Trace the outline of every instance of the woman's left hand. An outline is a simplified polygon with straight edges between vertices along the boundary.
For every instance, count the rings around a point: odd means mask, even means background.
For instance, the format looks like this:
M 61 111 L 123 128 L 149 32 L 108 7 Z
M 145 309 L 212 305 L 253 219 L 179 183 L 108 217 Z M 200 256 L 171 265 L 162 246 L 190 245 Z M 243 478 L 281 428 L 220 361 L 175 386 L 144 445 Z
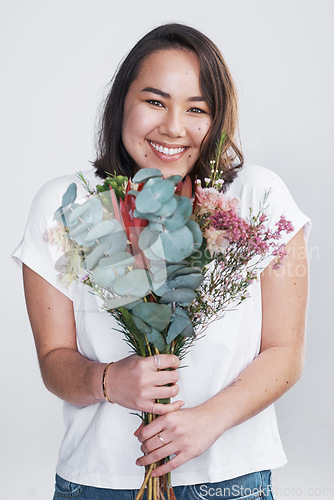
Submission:
M 208 413 L 203 406 L 196 406 L 198 407 L 182 409 L 158 417 L 148 425 L 141 424 L 139 428 L 136 430 L 135 435 L 142 443 L 141 450 L 145 455 L 139 458 L 136 462 L 137 465 L 144 466 L 149 465 L 171 455 L 175 454 L 176 456 L 166 463 L 156 468 L 152 473 L 153 477 L 160 476 L 167 473 L 206 451 L 216 440 L 219 436 L 213 423 L 208 422 Z

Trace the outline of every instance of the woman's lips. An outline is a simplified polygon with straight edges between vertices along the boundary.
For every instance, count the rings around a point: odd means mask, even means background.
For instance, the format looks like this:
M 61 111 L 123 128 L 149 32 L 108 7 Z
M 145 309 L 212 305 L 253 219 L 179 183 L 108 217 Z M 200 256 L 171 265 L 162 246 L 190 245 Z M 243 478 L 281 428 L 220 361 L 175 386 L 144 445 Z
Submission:
M 168 162 L 172 161 L 176 161 L 182 157 L 185 153 L 188 148 L 187 146 L 172 147 L 168 147 L 165 145 L 149 140 L 147 140 L 148 144 L 155 155 L 160 159 Z

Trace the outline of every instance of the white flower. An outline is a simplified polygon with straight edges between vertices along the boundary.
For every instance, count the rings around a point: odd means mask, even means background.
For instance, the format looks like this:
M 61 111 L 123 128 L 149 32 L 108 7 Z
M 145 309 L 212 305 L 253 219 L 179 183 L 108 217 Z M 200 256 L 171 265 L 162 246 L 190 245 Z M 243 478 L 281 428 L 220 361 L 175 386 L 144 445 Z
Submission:
M 80 274 L 83 270 L 81 257 L 79 253 L 79 249 L 75 248 L 60 257 L 57 261 L 55 265 L 56 270 L 60 272 L 60 274 L 58 277 L 59 281 L 67 288 L 71 285 L 72 282 L 77 280 Z

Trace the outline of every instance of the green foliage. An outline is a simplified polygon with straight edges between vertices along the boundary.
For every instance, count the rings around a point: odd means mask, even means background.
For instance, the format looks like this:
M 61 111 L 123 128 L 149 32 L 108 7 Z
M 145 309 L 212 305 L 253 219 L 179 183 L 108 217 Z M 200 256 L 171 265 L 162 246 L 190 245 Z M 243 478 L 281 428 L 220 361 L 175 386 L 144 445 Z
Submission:
M 118 202 L 120 199 L 124 200 L 124 184 L 125 186 L 128 180 L 127 177 L 120 175 L 116 175 L 115 171 L 114 174 L 109 174 L 107 178 L 105 179 L 103 184 L 99 185 L 96 186 L 97 191 L 98 193 L 102 193 L 111 189 L 115 192 Z
M 167 305 L 150 302 L 144 302 L 132 308 L 132 315 L 136 316 L 147 323 L 150 327 L 154 328 L 159 331 L 163 331 L 168 325 L 170 321 L 172 313 L 171 308 Z
M 193 254 L 202 245 L 202 233 L 196 221 L 190 219 L 192 215 L 192 203 L 190 199 L 175 194 L 175 186 L 183 179 L 177 175 L 164 180 L 159 169 L 141 169 L 133 179 L 133 183 L 144 183 L 141 191 L 130 190 L 128 194 L 136 197 L 136 206 L 132 216 L 148 220 L 148 225 L 139 231 L 138 245 L 146 260 L 146 269 L 138 268 L 136 258 L 128 250 L 128 237 L 120 221 L 112 192 L 116 194 L 117 201 L 124 200 L 128 178 L 114 174 L 107 177 L 102 184 L 97 186 L 95 194 L 91 191 L 82 174 L 78 174 L 91 196 L 81 204 L 75 203 L 76 195 L 76 184 L 70 185 L 63 197 L 62 206 L 55 214 L 55 218 L 67 228 L 69 240 L 82 249 L 82 267 L 88 271 L 88 277 L 85 282 L 104 300 L 106 310 L 115 317 L 130 346 L 140 355 L 149 355 L 157 349 L 161 352 L 173 352 L 180 354 L 182 349 L 193 335 L 192 325 L 188 315 L 181 306 L 188 304 L 196 297 L 195 289 L 200 285 L 203 279 L 200 268 L 191 266 L 189 260 Z M 146 299 L 146 295 L 151 295 L 151 300 Z
M 77 187 L 75 183 L 72 183 L 67 189 L 65 193 L 62 198 L 62 208 L 71 204 L 74 202 L 77 196 Z
M 184 337 L 190 337 L 195 335 L 193 330 L 191 321 L 186 311 L 179 307 L 176 307 L 175 311 L 173 315 L 173 319 L 170 325 L 166 339 L 167 343 L 171 343 L 178 335 L 182 335 Z
M 149 168 L 145 168 L 138 171 L 133 178 L 133 182 L 135 183 L 139 183 L 144 182 L 156 177 L 162 177 L 162 173 L 159 169 Z

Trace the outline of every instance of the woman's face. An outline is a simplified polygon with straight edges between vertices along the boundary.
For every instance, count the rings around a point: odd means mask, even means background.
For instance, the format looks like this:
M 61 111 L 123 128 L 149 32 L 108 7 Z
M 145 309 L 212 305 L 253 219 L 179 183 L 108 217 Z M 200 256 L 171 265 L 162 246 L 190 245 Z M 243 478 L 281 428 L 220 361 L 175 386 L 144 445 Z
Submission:
M 122 138 L 124 146 L 139 168 L 159 168 L 165 177 L 175 174 L 185 175 L 191 171 L 199 155 L 200 144 L 210 127 L 212 120 L 208 106 L 204 99 L 200 86 L 200 67 L 198 58 L 193 52 L 177 49 L 170 49 L 156 51 L 143 60 L 138 78 L 131 84 L 125 99 L 122 132 Z

